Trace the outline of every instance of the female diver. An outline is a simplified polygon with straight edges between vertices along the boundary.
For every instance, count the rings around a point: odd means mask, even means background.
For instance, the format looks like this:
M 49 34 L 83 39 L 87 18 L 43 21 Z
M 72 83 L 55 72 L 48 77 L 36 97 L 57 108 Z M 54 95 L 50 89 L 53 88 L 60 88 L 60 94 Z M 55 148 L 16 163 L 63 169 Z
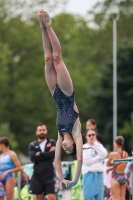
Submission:
M 61 180 L 66 186 L 68 188 L 73 187 L 77 182 L 81 171 L 82 161 L 82 150 L 83 144 L 81 130 L 81 125 L 80 123 L 78 109 L 75 102 L 74 97 L 75 97 L 73 85 L 71 78 L 62 58 L 61 52 L 61 48 L 60 43 L 53 29 L 51 24 L 51 20 L 48 13 L 42 9 L 38 12 L 38 16 L 42 33 L 42 38 L 44 51 L 45 65 L 45 76 L 47 84 L 55 102 L 57 110 L 57 115 L 56 124 L 58 131 L 58 137 L 55 154 L 55 159 L 56 169 Z M 77 154 L 77 168 L 74 180 L 70 181 L 64 179 L 62 170 L 61 165 L 61 149 L 62 147 L 67 154 Z

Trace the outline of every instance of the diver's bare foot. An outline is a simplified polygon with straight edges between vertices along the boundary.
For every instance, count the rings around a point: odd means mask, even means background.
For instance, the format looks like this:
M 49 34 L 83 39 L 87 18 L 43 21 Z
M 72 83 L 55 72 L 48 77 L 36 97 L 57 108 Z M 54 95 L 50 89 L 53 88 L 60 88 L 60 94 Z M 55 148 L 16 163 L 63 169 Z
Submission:
M 43 15 L 43 9 L 41 10 L 37 13 L 38 19 L 40 23 L 41 28 L 46 28 L 44 23 L 43 20 L 42 13 Z
M 42 15 L 43 13 L 43 9 L 41 9 L 37 14 L 39 22 L 41 23 L 39 24 L 45 26 L 45 24 L 44 24 Z
M 40 10 L 38 14 L 41 15 L 42 15 L 43 21 L 46 27 L 49 28 L 47 27 L 51 26 L 52 21 L 51 20 L 49 16 L 48 12 L 42 9 L 43 10 Z

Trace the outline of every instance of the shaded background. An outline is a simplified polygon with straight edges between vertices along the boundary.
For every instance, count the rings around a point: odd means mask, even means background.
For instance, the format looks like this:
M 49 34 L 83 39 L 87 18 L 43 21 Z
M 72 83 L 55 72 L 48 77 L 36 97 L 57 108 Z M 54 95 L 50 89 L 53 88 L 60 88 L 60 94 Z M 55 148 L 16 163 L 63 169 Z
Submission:
M 112 38 L 112 19 L 110 11 L 110 5 L 113 0 L 100 1 L 96 1 L 94 6 L 90 11 L 90 5 L 86 6 L 86 14 L 69 11 L 67 5 L 72 1 L 59 0 L 55 1 L 51 0 L 47 1 L 43 0 L 30 1 L 20 0 L 11 0 L 0 0 L 0 136 L 6 136 L 10 138 L 13 148 L 24 155 L 28 155 L 28 146 L 30 142 L 36 139 L 35 133 L 36 127 L 40 122 L 45 123 L 48 128 L 48 133 L 50 138 L 57 139 L 57 132 L 55 124 L 56 116 L 56 110 L 55 105 L 47 86 L 44 76 L 44 66 L 42 42 L 40 27 L 37 18 L 37 11 L 41 8 L 46 8 L 52 17 L 52 21 L 53 27 L 61 43 L 63 57 L 72 78 L 76 93 L 76 102 L 80 112 L 80 117 L 82 125 L 82 131 L 85 132 L 85 124 L 88 118 L 92 118 L 96 119 L 98 126 L 98 131 L 102 134 L 103 138 L 104 144 L 109 151 L 112 150 L 113 134 L 113 89 Z M 118 107 L 118 135 L 123 135 L 125 138 L 125 148 L 131 155 L 131 151 L 133 144 L 133 66 L 133 39 L 132 35 L 133 31 L 133 0 L 121 1 L 115 1 L 116 5 L 119 10 L 120 16 L 117 24 L 118 50 L 118 54 L 117 58 L 118 64 L 118 83 L 117 81 L 118 93 L 117 99 Z

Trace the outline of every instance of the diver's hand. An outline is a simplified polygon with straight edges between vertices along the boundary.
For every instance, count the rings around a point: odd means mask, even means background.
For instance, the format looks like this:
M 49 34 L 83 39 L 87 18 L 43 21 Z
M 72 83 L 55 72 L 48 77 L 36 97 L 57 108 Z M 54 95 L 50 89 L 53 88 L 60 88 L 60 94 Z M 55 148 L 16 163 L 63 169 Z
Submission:
M 76 181 L 72 180 L 74 181 L 69 181 L 68 186 L 67 184 L 66 188 L 69 189 L 73 187 L 77 184 L 77 181 Z
M 63 179 L 61 181 L 65 184 L 66 188 L 69 184 L 70 180 Z

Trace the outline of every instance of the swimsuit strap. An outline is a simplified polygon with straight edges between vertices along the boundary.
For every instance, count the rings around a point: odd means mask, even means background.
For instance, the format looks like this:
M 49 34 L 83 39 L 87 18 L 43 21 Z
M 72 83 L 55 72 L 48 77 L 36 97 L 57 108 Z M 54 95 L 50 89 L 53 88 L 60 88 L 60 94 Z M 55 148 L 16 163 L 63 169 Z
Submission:
M 118 152 L 121 156 L 122 159 L 123 157 L 123 152 L 119 152 L 118 150 Z
M 12 153 L 12 150 L 9 150 L 9 152 L 5 154 L 3 152 L 0 156 L 0 157 L 4 156 L 9 155 Z
M 127 154 L 124 150 L 124 154 L 123 158 L 126 158 L 127 156 Z
M 126 152 L 124 152 L 124 157 L 123 155 L 123 151 L 122 153 L 118 151 L 118 152 L 121 156 L 121 158 L 126 158 Z M 121 162 L 117 164 L 116 164 L 113 169 L 114 171 L 121 163 Z
M 126 152 L 124 150 L 122 153 L 118 151 L 118 152 L 121 156 L 121 158 L 126 158 Z M 124 156 L 123 154 L 124 152 Z
M 11 149 L 8 153 L 9 156 L 12 152 L 12 151 Z

